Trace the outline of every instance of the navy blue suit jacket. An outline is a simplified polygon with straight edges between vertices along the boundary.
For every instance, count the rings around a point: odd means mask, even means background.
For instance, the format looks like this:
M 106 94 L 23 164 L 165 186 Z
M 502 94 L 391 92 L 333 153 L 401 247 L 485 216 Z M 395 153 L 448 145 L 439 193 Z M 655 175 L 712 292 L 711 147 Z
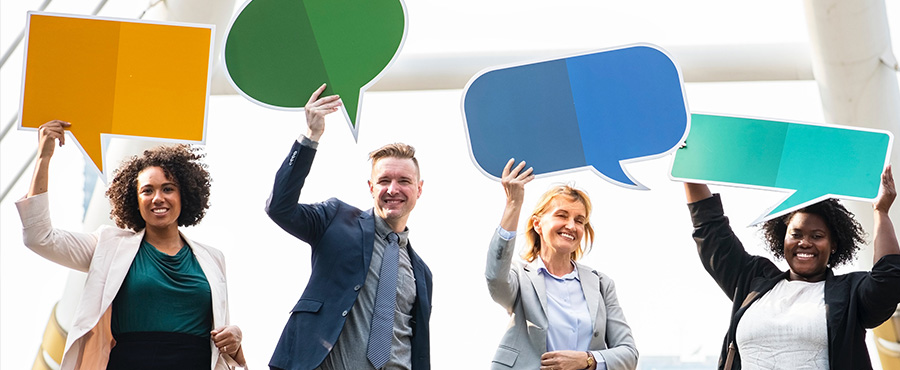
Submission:
M 372 209 L 363 211 L 334 198 L 315 204 L 298 204 L 301 189 L 310 170 L 316 150 L 295 142 L 289 155 L 277 172 L 274 187 L 266 208 L 269 217 L 284 230 L 311 246 L 311 274 L 304 292 L 292 310 L 269 364 L 271 369 L 302 370 L 313 369 L 321 364 L 331 350 L 339 335 L 365 281 L 374 245 L 375 221 Z M 412 370 L 430 370 L 429 323 L 431 310 L 432 272 L 409 244 L 408 249 L 416 282 L 416 297 L 412 310 Z

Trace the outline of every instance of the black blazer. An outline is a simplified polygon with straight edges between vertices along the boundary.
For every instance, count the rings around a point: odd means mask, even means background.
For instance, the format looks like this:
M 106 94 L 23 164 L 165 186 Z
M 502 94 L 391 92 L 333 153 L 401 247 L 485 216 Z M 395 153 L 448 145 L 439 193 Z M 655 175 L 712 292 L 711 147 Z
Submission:
M 292 310 L 269 364 L 271 369 L 300 370 L 315 369 L 325 359 L 337 339 L 365 281 L 374 245 L 375 221 L 372 209 L 363 211 L 334 198 L 315 204 L 298 204 L 301 189 L 310 170 L 316 150 L 295 142 L 290 153 L 277 173 L 272 193 L 267 203 L 266 211 L 273 221 L 290 234 L 309 244 L 312 248 L 311 260 L 312 266 L 310 278 L 302 295 Z M 412 310 L 412 370 L 430 370 L 429 323 L 431 310 L 432 272 L 409 244 L 408 249 L 416 282 L 416 297 Z
M 872 367 L 865 341 L 865 329 L 876 327 L 891 317 L 900 301 L 900 255 L 886 255 L 875 264 L 871 272 L 854 272 L 836 276 L 829 268 L 825 280 L 824 299 L 827 309 L 828 352 L 830 369 L 871 369 Z M 780 270 L 767 258 L 749 255 L 732 231 L 724 214 L 719 194 L 689 205 L 694 227 L 693 234 L 703 266 L 733 303 L 731 323 L 723 344 L 718 369 L 726 369 L 730 361 L 732 370 L 741 368 L 740 354 L 735 341 L 736 328 L 743 314 L 749 306 L 771 289 L 781 280 L 788 277 L 789 272 Z

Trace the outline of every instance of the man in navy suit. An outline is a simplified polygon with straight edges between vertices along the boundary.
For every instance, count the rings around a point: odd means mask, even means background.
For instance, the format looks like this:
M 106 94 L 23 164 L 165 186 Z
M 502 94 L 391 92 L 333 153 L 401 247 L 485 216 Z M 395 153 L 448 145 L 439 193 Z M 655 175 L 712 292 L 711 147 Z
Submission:
M 323 84 L 310 98 L 305 108 L 308 129 L 306 134 L 297 140 L 276 175 L 275 183 L 266 210 L 271 219 L 283 229 L 311 246 L 312 271 L 307 286 L 292 311 L 269 365 L 271 369 L 300 370 L 317 369 L 391 369 L 430 370 L 429 323 L 431 310 L 432 276 L 428 267 L 413 250 L 408 238 L 407 220 L 423 189 L 414 149 L 406 144 L 390 144 L 371 152 L 372 170 L 369 188 L 374 200 L 374 208 L 364 211 L 333 198 L 315 204 L 298 204 L 300 192 L 309 173 L 319 140 L 324 130 L 324 116 L 338 110 L 341 102 L 337 96 L 318 97 L 325 90 Z M 385 255 L 397 257 L 392 273 L 396 273 L 396 304 L 389 302 L 393 309 L 393 328 L 387 323 L 390 339 L 385 342 L 369 338 L 371 331 L 383 261 L 391 261 Z M 370 342 L 390 346 L 383 352 L 385 360 L 372 360 Z M 385 252 L 392 247 L 393 253 Z

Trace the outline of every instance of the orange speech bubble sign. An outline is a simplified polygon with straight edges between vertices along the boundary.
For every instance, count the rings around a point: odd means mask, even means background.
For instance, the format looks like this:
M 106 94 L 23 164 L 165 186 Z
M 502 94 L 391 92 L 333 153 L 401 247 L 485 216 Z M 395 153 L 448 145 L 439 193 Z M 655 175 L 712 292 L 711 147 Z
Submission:
M 56 14 L 29 12 L 25 67 L 23 81 L 20 129 L 35 129 L 45 122 L 56 119 L 72 123 L 71 132 L 77 144 L 92 161 L 105 180 L 103 135 L 123 136 L 180 142 L 204 142 L 212 58 L 213 26 L 178 24 L 90 17 L 66 16 Z

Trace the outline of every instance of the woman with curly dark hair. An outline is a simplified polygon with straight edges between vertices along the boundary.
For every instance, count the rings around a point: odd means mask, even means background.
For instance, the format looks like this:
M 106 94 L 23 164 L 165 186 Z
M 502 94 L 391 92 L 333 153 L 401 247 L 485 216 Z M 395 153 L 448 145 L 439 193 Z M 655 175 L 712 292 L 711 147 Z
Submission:
M 888 212 L 896 196 L 891 167 L 887 166 L 882 174 L 881 189 L 873 204 L 874 220 L 874 265 L 872 270 L 835 275 L 831 268 L 853 261 L 860 246 L 865 243 L 863 229 L 850 212 L 834 199 L 825 200 L 766 222 L 762 226 L 766 244 L 776 257 L 785 260 L 790 268 L 782 272 L 767 258 L 749 255 L 730 228 L 718 194 L 713 195 L 706 185 L 686 183 L 685 189 L 694 227 L 693 235 L 703 265 L 733 303 L 731 321 L 720 356 L 719 369 L 872 369 L 865 341 L 865 329 L 875 327 L 891 317 L 900 301 L 900 248 Z
M 239 328 L 229 323 L 224 257 L 219 250 L 190 240 L 179 231 L 179 226 L 193 226 L 202 219 L 208 207 L 210 176 L 200 159 L 204 156 L 187 145 L 157 147 L 125 161 L 117 171 L 106 193 L 112 205 L 111 215 L 119 228 L 105 226 L 92 233 L 71 232 L 53 228 L 49 216 L 48 186 L 49 164 L 57 140 L 62 147 L 69 123 L 56 120 L 43 124 L 39 129 L 38 158 L 28 195 L 16 203 L 23 223 L 25 245 L 41 256 L 67 267 L 88 273 L 66 346 L 60 369 L 206 369 L 221 370 L 245 365 Z

